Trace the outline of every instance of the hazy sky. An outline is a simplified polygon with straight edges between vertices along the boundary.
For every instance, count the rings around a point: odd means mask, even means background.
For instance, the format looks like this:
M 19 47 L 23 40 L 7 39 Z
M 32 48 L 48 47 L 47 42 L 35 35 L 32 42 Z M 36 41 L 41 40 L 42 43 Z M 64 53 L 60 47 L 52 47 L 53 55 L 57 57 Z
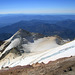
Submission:
M 75 0 L 0 0 L 0 14 L 16 13 L 20 13 L 33 14 L 75 14 Z

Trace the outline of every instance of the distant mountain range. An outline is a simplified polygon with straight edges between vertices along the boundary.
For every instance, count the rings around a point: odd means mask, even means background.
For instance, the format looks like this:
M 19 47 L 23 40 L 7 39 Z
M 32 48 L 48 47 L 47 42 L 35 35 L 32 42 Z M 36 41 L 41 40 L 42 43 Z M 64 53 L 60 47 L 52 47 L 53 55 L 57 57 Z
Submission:
M 27 20 L 27 21 L 36 19 L 37 20 L 46 20 L 53 21 L 54 24 L 54 21 L 60 21 L 70 19 L 75 20 L 75 15 L 42 15 L 36 14 L 38 15 L 34 15 L 20 14 L 0 14 L 0 23 L 7 25 L 8 23 L 8 25 L 18 22 L 22 20 Z M 0 26 L 1 26 L 1 25 L 0 24 Z
M 8 26 L 2 27 L 0 29 L 0 40 L 4 40 L 7 39 L 17 31 L 20 29 L 24 29 L 28 31 L 33 32 L 44 34 L 44 35 L 49 36 L 57 35 L 65 39 L 69 39 L 68 38 L 72 40 L 73 39 L 75 38 L 75 31 L 74 33 L 75 25 L 75 21 L 73 20 L 69 20 L 61 21 L 57 22 L 54 24 L 49 23 L 49 21 L 39 20 L 33 20 L 29 21 L 22 21 L 12 24 Z M 5 34 L 5 38 L 4 36 Z
M 64 21 L 60 21 L 56 23 L 58 25 L 66 28 L 71 29 L 75 31 L 75 20 L 62 20 Z

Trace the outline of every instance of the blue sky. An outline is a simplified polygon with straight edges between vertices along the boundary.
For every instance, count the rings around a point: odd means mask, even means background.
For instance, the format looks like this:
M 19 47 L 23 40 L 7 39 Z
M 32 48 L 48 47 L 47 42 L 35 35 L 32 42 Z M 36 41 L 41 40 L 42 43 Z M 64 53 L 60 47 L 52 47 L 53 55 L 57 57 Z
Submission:
M 18 13 L 33 14 L 75 14 L 75 0 L 0 0 L 0 14 L 7 14 L 11 13 L 10 14 L 14 13 Z

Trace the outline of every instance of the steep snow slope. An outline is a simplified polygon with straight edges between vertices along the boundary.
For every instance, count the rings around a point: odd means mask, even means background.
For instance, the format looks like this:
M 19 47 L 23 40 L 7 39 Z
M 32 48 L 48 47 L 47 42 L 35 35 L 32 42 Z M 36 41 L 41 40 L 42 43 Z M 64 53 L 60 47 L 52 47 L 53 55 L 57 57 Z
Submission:
M 10 60 L 9 56 L 6 60 L 3 60 L 5 61 L 0 63 L 0 68 L 3 67 L 10 66 L 8 67 L 13 67 L 19 65 L 25 65 L 32 64 L 37 62 L 42 63 L 40 62 L 48 63 L 49 61 L 53 61 L 60 58 L 64 57 L 75 56 L 75 40 L 71 42 L 63 45 L 59 47 L 55 48 L 49 49 L 43 52 L 36 53 L 26 54 L 28 55 L 22 54 L 24 55 L 14 58 L 16 59 Z M 9 62 L 8 63 L 8 61 L 9 61 Z
M 36 33 L 31 33 L 27 31 L 21 29 L 13 35 L 10 39 L 6 40 L 4 44 L 0 47 L 0 50 L 3 50 L 0 56 L 1 58 L 2 56 L 2 55 L 9 51 L 13 48 L 15 47 L 21 52 L 26 52 L 26 53 L 39 51 L 43 51 L 51 48 L 56 47 L 64 43 L 63 40 L 58 37 L 44 37 L 43 35 Z
M 4 44 L 0 46 L 0 51 L 2 51 L 1 56 L 0 54 L 0 58 L 5 52 L 9 51 L 13 48 L 15 47 L 20 50 L 22 50 L 23 47 L 21 46 L 25 44 L 25 45 L 29 43 L 33 43 L 35 39 L 36 40 L 40 38 L 43 38 L 44 36 L 44 35 L 36 33 L 31 33 L 27 31 L 21 29 L 15 33 L 12 37 L 7 40 L 6 39 Z M 25 48 L 25 50 L 26 50 L 26 49 Z
M 3 49 L 0 55 L 0 69 L 1 67 L 5 67 L 7 66 L 11 67 L 19 65 L 23 65 L 32 64 L 38 62 L 47 62 L 55 58 L 56 60 L 58 57 L 56 58 L 52 56 L 56 56 L 57 53 L 57 55 L 64 51 L 63 49 L 65 49 L 69 47 L 69 45 L 67 44 L 68 46 L 66 46 L 66 44 L 62 46 L 60 45 L 64 44 L 63 40 L 61 38 L 57 37 L 52 37 L 54 36 L 50 37 L 44 37 L 43 35 L 36 33 L 31 33 L 27 31 L 23 30 L 19 30 L 18 32 L 14 34 L 11 38 L 5 41 L 5 42 L 0 48 Z M 63 58 L 63 55 L 62 56 Z

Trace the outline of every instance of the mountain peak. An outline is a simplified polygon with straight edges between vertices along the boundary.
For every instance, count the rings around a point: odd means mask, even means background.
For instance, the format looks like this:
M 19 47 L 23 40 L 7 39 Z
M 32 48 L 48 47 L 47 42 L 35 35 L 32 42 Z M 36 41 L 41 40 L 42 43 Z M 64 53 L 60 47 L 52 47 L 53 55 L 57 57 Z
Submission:
M 31 32 L 29 32 L 23 29 L 19 29 L 15 34 L 15 36 L 19 35 L 20 36 L 23 38 L 25 38 L 27 36 L 31 36 Z
M 19 29 L 18 32 L 23 33 L 31 33 L 23 29 Z

